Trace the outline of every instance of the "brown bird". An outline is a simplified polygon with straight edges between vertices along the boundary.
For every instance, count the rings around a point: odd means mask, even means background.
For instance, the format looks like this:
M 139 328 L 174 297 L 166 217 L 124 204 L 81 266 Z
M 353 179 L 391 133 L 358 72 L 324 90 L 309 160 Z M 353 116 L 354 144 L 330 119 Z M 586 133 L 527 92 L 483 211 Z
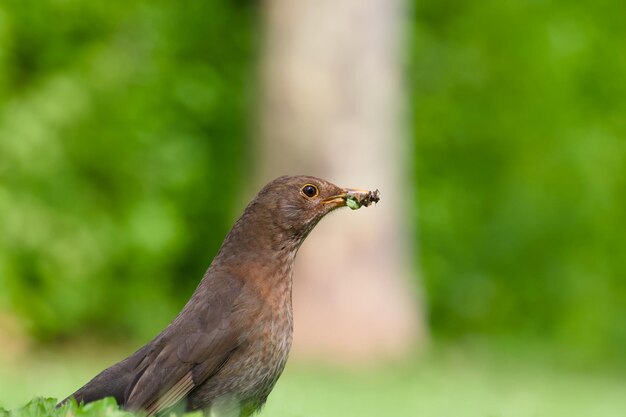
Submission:
M 72 397 L 85 403 L 111 396 L 125 409 L 145 411 L 149 416 L 183 403 L 186 410 L 204 410 L 211 416 L 249 416 L 263 405 L 285 367 L 292 340 L 292 271 L 296 254 L 301 244 L 320 219 L 333 210 L 346 205 L 353 209 L 379 201 L 378 192 L 341 188 L 321 179 L 308 176 L 283 176 L 267 184 L 247 207 L 229 233 L 190 300 L 175 319 L 155 338 L 126 359 L 106 369 L 60 404 Z

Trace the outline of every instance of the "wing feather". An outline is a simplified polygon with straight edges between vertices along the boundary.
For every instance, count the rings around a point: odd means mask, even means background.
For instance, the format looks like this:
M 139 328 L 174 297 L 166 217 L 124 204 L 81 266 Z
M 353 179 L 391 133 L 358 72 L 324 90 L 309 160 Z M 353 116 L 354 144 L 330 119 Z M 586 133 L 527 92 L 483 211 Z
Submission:
M 145 410 L 148 417 L 155 414 L 162 410 L 168 409 L 176 404 L 186 396 L 195 386 L 191 372 L 189 372 L 171 388 L 167 392 L 147 406 Z
M 230 276 L 220 275 L 220 281 L 229 285 L 210 285 L 210 289 L 219 288 L 219 291 L 206 291 L 200 286 L 190 301 L 177 318 L 162 334 L 153 341 L 154 349 L 150 352 L 145 369 L 130 388 L 125 403 L 126 408 L 133 410 L 145 410 L 149 416 L 170 408 L 187 396 L 196 387 L 204 382 L 218 371 L 237 348 L 244 338 L 239 320 L 234 319 L 233 315 L 237 315 L 237 306 L 243 282 Z

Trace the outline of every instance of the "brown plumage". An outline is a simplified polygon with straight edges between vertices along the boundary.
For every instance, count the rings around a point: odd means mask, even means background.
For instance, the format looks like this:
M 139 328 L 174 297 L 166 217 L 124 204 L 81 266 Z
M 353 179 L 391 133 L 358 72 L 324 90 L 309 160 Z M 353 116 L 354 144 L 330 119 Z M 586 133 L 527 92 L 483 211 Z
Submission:
M 184 404 L 187 410 L 205 410 L 217 416 L 248 416 L 263 405 L 285 366 L 292 341 L 292 310 L 291 303 L 292 273 L 296 252 L 306 237 L 323 216 L 349 202 L 351 209 L 378 199 L 378 193 L 340 188 L 322 179 L 306 176 L 285 176 L 272 181 L 261 190 L 234 225 L 191 298 L 173 322 L 151 341 L 129 357 L 105 370 L 72 395 L 79 402 L 89 402 L 112 395 L 125 409 L 146 411 L 150 415 L 163 411 L 177 404 Z

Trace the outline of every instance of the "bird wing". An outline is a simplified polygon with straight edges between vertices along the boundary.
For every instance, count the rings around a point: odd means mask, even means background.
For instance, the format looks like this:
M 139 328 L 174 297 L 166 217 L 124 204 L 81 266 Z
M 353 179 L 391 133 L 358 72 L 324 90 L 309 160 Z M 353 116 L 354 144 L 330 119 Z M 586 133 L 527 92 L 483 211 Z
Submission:
M 203 282 L 176 320 L 154 340 L 152 348 L 138 366 L 138 371 L 134 382 L 129 385 L 125 403 L 127 409 L 144 410 L 151 416 L 172 406 L 188 395 L 193 389 L 208 379 L 219 370 L 241 343 L 245 335 L 237 319 L 238 301 L 243 284 L 241 280 L 227 276 L 208 277 L 210 282 Z

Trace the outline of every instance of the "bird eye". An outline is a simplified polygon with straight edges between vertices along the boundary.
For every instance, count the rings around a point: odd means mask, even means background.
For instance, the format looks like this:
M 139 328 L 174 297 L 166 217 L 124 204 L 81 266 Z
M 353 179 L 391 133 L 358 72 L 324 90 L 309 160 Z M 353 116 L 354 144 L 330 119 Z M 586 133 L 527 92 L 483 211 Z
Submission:
M 309 198 L 311 198 L 316 197 L 319 193 L 318 188 L 315 186 L 310 184 L 306 184 L 306 185 L 302 187 L 302 193 Z

